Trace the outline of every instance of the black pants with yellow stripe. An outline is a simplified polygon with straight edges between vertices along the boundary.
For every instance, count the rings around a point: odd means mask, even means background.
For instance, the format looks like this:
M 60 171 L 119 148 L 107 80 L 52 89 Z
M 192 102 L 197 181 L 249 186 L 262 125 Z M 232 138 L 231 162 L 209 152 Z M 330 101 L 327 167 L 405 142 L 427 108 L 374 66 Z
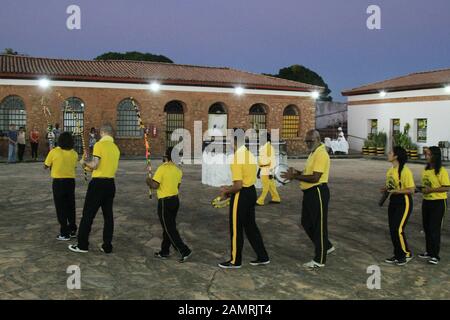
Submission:
M 328 249 L 332 248 L 332 245 L 328 238 L 328 205 L 330 197 L 329 187 L 325 184 L 316 186 L 303 191 L 304 193 L 302 205 L 302 210 L 301 223 L 305 231 L 314 244 L 315 248 L 315 254 L 314 261 L 321 264 L 325 264 Z
M 388 215 L 390 232 L 391 238 L 394 248 L 394 255 L 396 259 L 400 260 L 406 257 L 411 257 L 411 252 L 408 246 L 405 234 L 405 229 L 413 208 L 413 201 L 411 195 L 393 195 L 390 197 L 390 201 L 388 209 Z
M 163 198 L 158 200 L 158 205 L 157 210 L 160 222 L 163 229 L 163 240 L 161 246 L 161 255 L 169 255 L 171 245 L 183 256 L 188 254 L 190 250 L 186 244 L 183 241 L 177 229 L 176 224 L 176 219 L 178 211 L 180 205 L 178 196 L 171 196 L 173 197 Z
M 430 256 L 435 258 L 440 259 L 439 255 L 440 249 L 441 235 L 441 231 L 443 223 L 443 219 L 447 208 L 447 203 L 445 199 L 441 200 L 423 200 L 422 206 L 422 210 L 423 226 L 425 234 L 426 242 L 426 251 Z
M 231 263 L 237 265 L 241 265 L 242 261 L 242 253 L 244 241 L 244 231 L 257 257 L 258 260 L 263 261 L 269 260 L 267 252 L 265 248 L 261 234 L 256 224 L 255 209 L 257 195 L 255 187 L 251 186 L 252 187 L 244 187 L 236 194 L 232 195 L 230 203 L 230 224 L 231 246 Z

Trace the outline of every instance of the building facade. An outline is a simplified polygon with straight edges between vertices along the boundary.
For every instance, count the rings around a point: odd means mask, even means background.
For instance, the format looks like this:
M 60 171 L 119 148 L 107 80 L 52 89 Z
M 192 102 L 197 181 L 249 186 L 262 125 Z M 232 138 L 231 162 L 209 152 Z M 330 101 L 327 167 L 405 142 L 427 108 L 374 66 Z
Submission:
M 27 131 L 35 127 L 41 132 L 40 154 L 46 153 L 46 141 L 44 136 L 48 123 L 59 123 L 63 131 L 76 131 L 78 126 L 82 128 L 86 139 L 90 127 L 98 128 L 104 123 L 111 123 L 115 130 L 116 141 L 124 155 L 143 155 L 143 134 L 138 125 L 134 104 L 138 105 L 144 125 L 149 129 L 152 155 L 157 156 L 162 155 L 166 147 L 178 143 L 170 139 L 172 131 L 182 127 L 194 133 L 194 121 L 202 121 L 202 131 L 238 127 L 245 129 L 280 129 L 280 136 L 286 141 L 289 154 L 295 155 L 306 151 L 303 141 L 306 132 L 315 127 L 315 103 L 311 93 L 322 88 L 306 84 L 254 74 L 233 69 L 131 61 L 91 61 L 50 59 L 2 55 L 0 59 L 0 131 L 6 132 L 10 123 L 26 127 Z M 6 155 L 7 143 L 5 137 L 0 144 L 0 155 Z
M 450 141 L 450 69 L 427 72 L 416 73 L 401 77 L 376 83 L 345 91 L 341 94 L 348 97 L 348 129 L 350 149 L 361 150 L 365 139 L 372 133 L 383 131 L 388 135 L 387 146 L 392 145 L 393 135 L 398 132 L 403 132 L 405 125 L 410 125 L 409 135 L 414 143 L 418 145 L 418 152 L 423 154 L 423 147 L 437 145 L 442 141 Z

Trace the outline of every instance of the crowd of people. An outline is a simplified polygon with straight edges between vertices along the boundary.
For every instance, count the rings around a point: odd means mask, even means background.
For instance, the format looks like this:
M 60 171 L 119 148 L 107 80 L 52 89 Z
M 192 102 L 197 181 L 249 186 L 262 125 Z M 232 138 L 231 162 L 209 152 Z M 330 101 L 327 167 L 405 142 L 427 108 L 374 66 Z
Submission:
M 35 126 L 29 131 L 28 136 L 25 127 L 21 126 L 17 129 L 16 124 L 11 124 L 6 134 L 6 137 L 8 141 L 8 163 L 24 162 L 24 157 L 27 146 L 28 145 L 30 149 L 30 157 L 32 161 L 37 161 L 39 157 L 39 145 L 41 141 L 41 134 L 37 127 Z M 60 125 L 57 123 L 54 125 L 49 125 L 44 137 L 46 146 L 44 156 L 50 152 L 53 149 L 58 146 L 59 137 L 61 133 Z M 94 144 L 97 142 L 97 132 L 96 128 L 90 128 L 88 146 L 90 151 L 89 154 L 92 154 Z

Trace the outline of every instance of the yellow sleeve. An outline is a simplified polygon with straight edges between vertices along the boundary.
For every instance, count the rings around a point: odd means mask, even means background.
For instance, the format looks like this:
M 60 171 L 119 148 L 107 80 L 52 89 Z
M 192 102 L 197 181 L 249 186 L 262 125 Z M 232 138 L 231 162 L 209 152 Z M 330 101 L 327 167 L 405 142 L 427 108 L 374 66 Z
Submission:
M 313 172 L 315 172 L 324 173 L 326 170 L 328 159 L 327 160 L 328 156 L 324 152 L 320 152 L 315 156 L 313 166 Z
M 44 163 L 47 167 L 51 167 L 53 163 L 54 151 L 56 149 L 52 149 L 48 154 L 46 158 Z
M 441 170 L 440 179 L 439 179 L 441 186 L 450 187 L 450 181 L 448 173 L 446 169 L 442 168 Z
M 179 180 L 178 184 L 179 183 L 180 184 L 182 180 L 183 173 L 180 169 Z
M 163 176 L 163 170 L 161 166 L 159 166 L 152 178 L 155 181 L 159 183 L 161 183 Z
M 231 165 L 232 181 L 242 181 L 243 179 L 243 174 L 242 169 L 243 171 L 243 166 L 240 164 L 233 163 Z
M 411 171 L 409 170 L 404 170 L 406 171 L 402 172 L 402 189 L 414 188 L 415 186 L 413 175 Z
M 100 143 L 95 143 L 97 144 L 94 144 L 93 152 L 93 156 L 96 157 L 100 158 L 101 160 L 102 154 L 102 149 Z

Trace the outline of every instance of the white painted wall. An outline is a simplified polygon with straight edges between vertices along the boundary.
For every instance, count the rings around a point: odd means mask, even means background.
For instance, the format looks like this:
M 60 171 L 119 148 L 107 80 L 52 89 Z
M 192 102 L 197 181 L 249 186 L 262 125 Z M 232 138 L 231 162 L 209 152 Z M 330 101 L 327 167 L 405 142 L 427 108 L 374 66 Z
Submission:
M 352 105 L 348 107 L 348 131 L 349 135 L 363 138 L 366 138 L 369 132 L 369 119 L 378 119 L 378 131 L 383 131 L 388 133 L 388 146 L 391 142 L 391 127 L 392 119 L 400 119 L 401 131 L 406 123 L 411 124 L 410 135 L 414 143 L 417 143 L 417 119 L 428 118 L 427 139 L 427 143 L 418 143 L 419 147 L 419 153 L 422 153 L 422 147 L 425 146 L 437 145 L 439 141 L 450 141 L 450 100 L 446 101 L 402 103 L 392 103 L 365 105 Z M 361 150 L 364 141 L 353 137 L 349 137 L 350 148 L 356 150 Z M 348 101 L 369 100 L 371 95 L 366 95 L 351 99 Z M 372 98 L 381 99 L 376 94 Z M 443 91 L 440 91 L 441 96 Z

